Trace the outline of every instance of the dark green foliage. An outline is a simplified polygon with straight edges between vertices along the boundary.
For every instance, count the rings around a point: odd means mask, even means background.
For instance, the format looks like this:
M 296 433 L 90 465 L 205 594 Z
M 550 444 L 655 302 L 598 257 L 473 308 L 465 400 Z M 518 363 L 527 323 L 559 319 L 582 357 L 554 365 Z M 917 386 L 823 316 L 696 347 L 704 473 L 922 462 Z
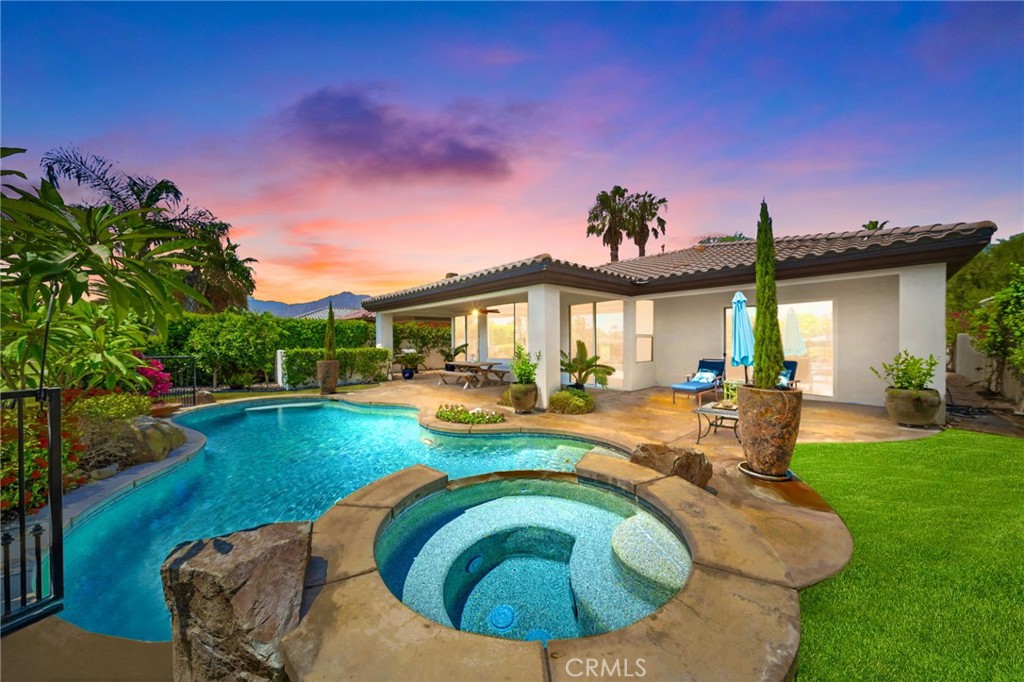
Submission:
M 192 330 L 187 346 L 189 353 L 196 356 L 197 365 L 211 373 L 214 387 L 225 377 L 242 373 L 261 373 L 266 377 L 272 372 L 275 352 L 279 347 L 279 334 L 276 319 L 268 313 L 258 314 L 245 312 L 204 316 L 201 322 Z
M 452 362 L 460 355 L 465 354 L 468 348 L 468 343 L 464 343 L 454 348 L 444 347 L 440 348 L 439 351 L 443 358 L 447 362 Z
M 892 363 L 882 363 L 882 373 L 873 367 L 870 368 L 873 373 L 893 388 L 905 390 L 924 390 L 933 380 L 938 361 L 932 354 L 926 359 L 912 355 L 907 350 L 903 350 L 895 356 Z
M 948 281 L 946 294 L 947 332 L 946 336 L 947 344 L 953 344 L 957 333 L 969 333 L 975 325 L 974 318 L 980 309 L 980 301 L 992 297 L 1012 280 L 1015 266 L 1024 263 L 1024 234 L 1019 234 L 989 246 L 970 261 Z
M 626 234 L 629 205 L 627 198 L 628 190 L 616 184 L 610 192 L 602 191 L 596 196 L 594 205 L 589 209 L 586 236 L 596 236 L 602 238 L 602 243 L 610 248 L 610 260 L 614 262 L 619 260 L 619 248 Z
M 586 414 L 594 411 L 595 407 L 595 400 L 593 396 L 583 391 L 576 389 L 569 388 L 555 392 L 549 399 L 548 412 L 563 414 Z
M 335 343 L 335 323 L 333 307 L 333 303 L 329 301 L 328 310 L 328 315 L 325 333 L 324 350 L 324 361 L 334 361 L 337 357 Z
M 1024 680 L 1024 653 L 1018 645 L 1024 616 L 1024 567 L 1019 550 L 1024 531 L 1021 501 L 1024 490 L 1024 470 L 1020 465 L 1021 439 L 951 430 L 925 438 L 894 442 L 797 445 L 792 468 L 838 512 L 853 537 L 853 556 L 841 573 L 800 592 L 801 632 L 798 679 L 802 682 L 865 680 L 898 680 L 902 682 Z
M 516 383 L 525 384 L 530 384 L 535 383 L 536 377 L 536 372 L 541 356 L 540 350 L 535 354 L 535 358 L 532 361 L 530 355 L 520 343 L 515 344 L 514 355 L 510 367 Z
M 463 405 L 451 405 L 441 404 L 438 409 L 435 416 L 439 419 L 446 422 L 465 424 L 484 424 L 501 423 L 505 421 L 504 415 L 493 411 L 482 410 L 474 412 L 470 411 Z
M 327 329 L 327 320 L 284 318 L 277 319 L 281 335 L 281 349 L 323 347 Z M 375 337 L 375 328 L 372 323 L 362 320 L 344 320 L 335 322 L 335 344 L 337 348 L 355 348 L 373 345 Z
M 748 241 L 751 239 L 741 232 L 736 232 L 730 235 L 708 236 L 701 238 L 697 243 L 701 245 L 707 245 L 721 243 Z
M 784 356 L 781 335 L 778 320 L 778 310 L 775 271 L 775 246 L 771 220 L 766 202 L 762 201 L 758 226 L 756 252 L 756 315 L 754 333 L 754 384 L 759 389 L 771 389 L 776 387 L 779 375 L 783 369 Z
M 995 360 L 993 376 L 990 380 L 990 386 L 993 390 L 1002 392 L 1001 377 L 1004 366 L 1008 366 L 1015 376 L 1024 380 L 1024 265 L 1018 265 L 1015 269 L 1012 277 L 1006 286 L 998 292 L 976 312 L 972 328 L 973 346 Z
M 337 359 L 339 363 L 339 383 L 348 383 L 358 379 L 362 382 L 375 382 L 384 380 L 389 370 L 390 353 L 387 349 L 369 348 L 341 348 L 337 350 Z M 299 386 L 314 385 L 316 381 L 316 362 L 323 359 L 323 351 L 317 347 L 305 349 L 288 349 L 285 354 L 284 366 L 289 386 Z
M 450 325 L 438 325 L 416 322 L 404 322 L 393 325 L 393 332 L 394 349 L 396 356 L 404 349 L 413 349 L 425 356 L 434 351 L 450 348 L 452 343 Z
M 82 418 L 107 419 L 128 419 L 149 414 L 151 402 L 150 396 L 128 393 L 111 393 L 102 395 L 85 397 L 75 401 L 70 412 L 72 416 Z

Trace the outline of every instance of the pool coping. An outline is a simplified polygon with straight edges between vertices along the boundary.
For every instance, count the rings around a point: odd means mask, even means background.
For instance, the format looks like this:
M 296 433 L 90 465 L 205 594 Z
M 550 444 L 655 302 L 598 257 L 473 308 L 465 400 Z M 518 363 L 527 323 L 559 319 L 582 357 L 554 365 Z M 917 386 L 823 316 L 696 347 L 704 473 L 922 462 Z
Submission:
M 707 492 L 677 477 L 667 476 L 611 456 L 590 453 L 580 460 L 575 473 L 534 471 L 502 472 L 451 480 L 444 473 L 418 464 L 372 482 L 339 501 L 314 523 L 310 569 L 304 592 L 302 621 L 282 642 L 285 669 L 291 681 L 330 679 L 332 671 L 345 670 L 352 680 L 512 679 L 552 682 L 579 678 L 571 663 L 593 659 L 616 664 L 619 678 L 638 676 L 621 674 L 626 661 L 642 661 L 654 679 L 793 679 L 800 636 L 798 588 L 781 558 L 752 523 Z M 374 550 L 381 533 L 402 510 L 425 496 L 488 481 L 536 478 L 601 484 L 655 509 L 685 541 L 692 555 L 693 571 L 681 590 L 653 613 L 625 628 L 588 637 L 542 643 L 504 639 L 450 629 L 411 610 L 388 590 L 380 576 Z

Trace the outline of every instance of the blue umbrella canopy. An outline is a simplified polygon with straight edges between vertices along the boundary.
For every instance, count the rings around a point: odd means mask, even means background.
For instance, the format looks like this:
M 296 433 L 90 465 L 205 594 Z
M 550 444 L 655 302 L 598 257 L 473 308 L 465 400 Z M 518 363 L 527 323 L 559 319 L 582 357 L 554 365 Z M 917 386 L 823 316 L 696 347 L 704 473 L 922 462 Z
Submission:
M 742 292 L 737 292 L 732 299 L 733 307 L 733 336 L 731 365 L 749 367 L 754 365 L 754 341 L 752 328 L 748 312 L 746 308 L 746 298 Z
M 798 316 L 794 307 L 790 307 L 787 314 L 784 339 L 784 354 L 787 356 L 801 356 L 807 354 L 807 349 L 802 336 L 799 326 Z

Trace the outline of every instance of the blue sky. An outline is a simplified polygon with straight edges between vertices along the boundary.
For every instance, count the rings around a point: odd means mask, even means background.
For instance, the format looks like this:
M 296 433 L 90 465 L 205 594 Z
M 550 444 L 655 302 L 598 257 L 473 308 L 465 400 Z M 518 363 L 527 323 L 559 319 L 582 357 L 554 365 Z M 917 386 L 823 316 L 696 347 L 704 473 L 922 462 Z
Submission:
M 703 235 L 754 230 L 760 198 L 766 195 L 779 235 L 855 229 L 869 219 L 890 220 L 891 226 L 994 219 L 1003 238 L 1024 229 L 1024 3 L 421 3 L 5 3 L 0 4 L 2 144 L 30 148 L 20 165 L 31 172 L 44 151 L 68 144 L 118 161 L 127 172 L 172 178 L 190 198 L 232 224 L 243 255 L 257 257 L 258 297 L 297 301 L 349 289 L 372 294 L 542 252 L 594 265 L 608 259 L 598 240 L 584 238 L 586 212 L 596 193 L 616 184 L 668 197 L 666 248 L 684 248 Z

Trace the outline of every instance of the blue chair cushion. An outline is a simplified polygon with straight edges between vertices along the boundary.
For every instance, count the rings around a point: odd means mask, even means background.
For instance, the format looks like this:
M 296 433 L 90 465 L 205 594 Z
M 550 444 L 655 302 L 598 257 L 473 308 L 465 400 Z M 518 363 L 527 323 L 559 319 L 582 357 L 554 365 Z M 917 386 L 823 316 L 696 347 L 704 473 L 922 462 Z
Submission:
M 676 391 L 689 392 L 700 392 L 713 389 L 715 385 L 714 382 L 702 382 L 690 381 L 683 383 L 675 384 L 671 385 L 671 388 Z

